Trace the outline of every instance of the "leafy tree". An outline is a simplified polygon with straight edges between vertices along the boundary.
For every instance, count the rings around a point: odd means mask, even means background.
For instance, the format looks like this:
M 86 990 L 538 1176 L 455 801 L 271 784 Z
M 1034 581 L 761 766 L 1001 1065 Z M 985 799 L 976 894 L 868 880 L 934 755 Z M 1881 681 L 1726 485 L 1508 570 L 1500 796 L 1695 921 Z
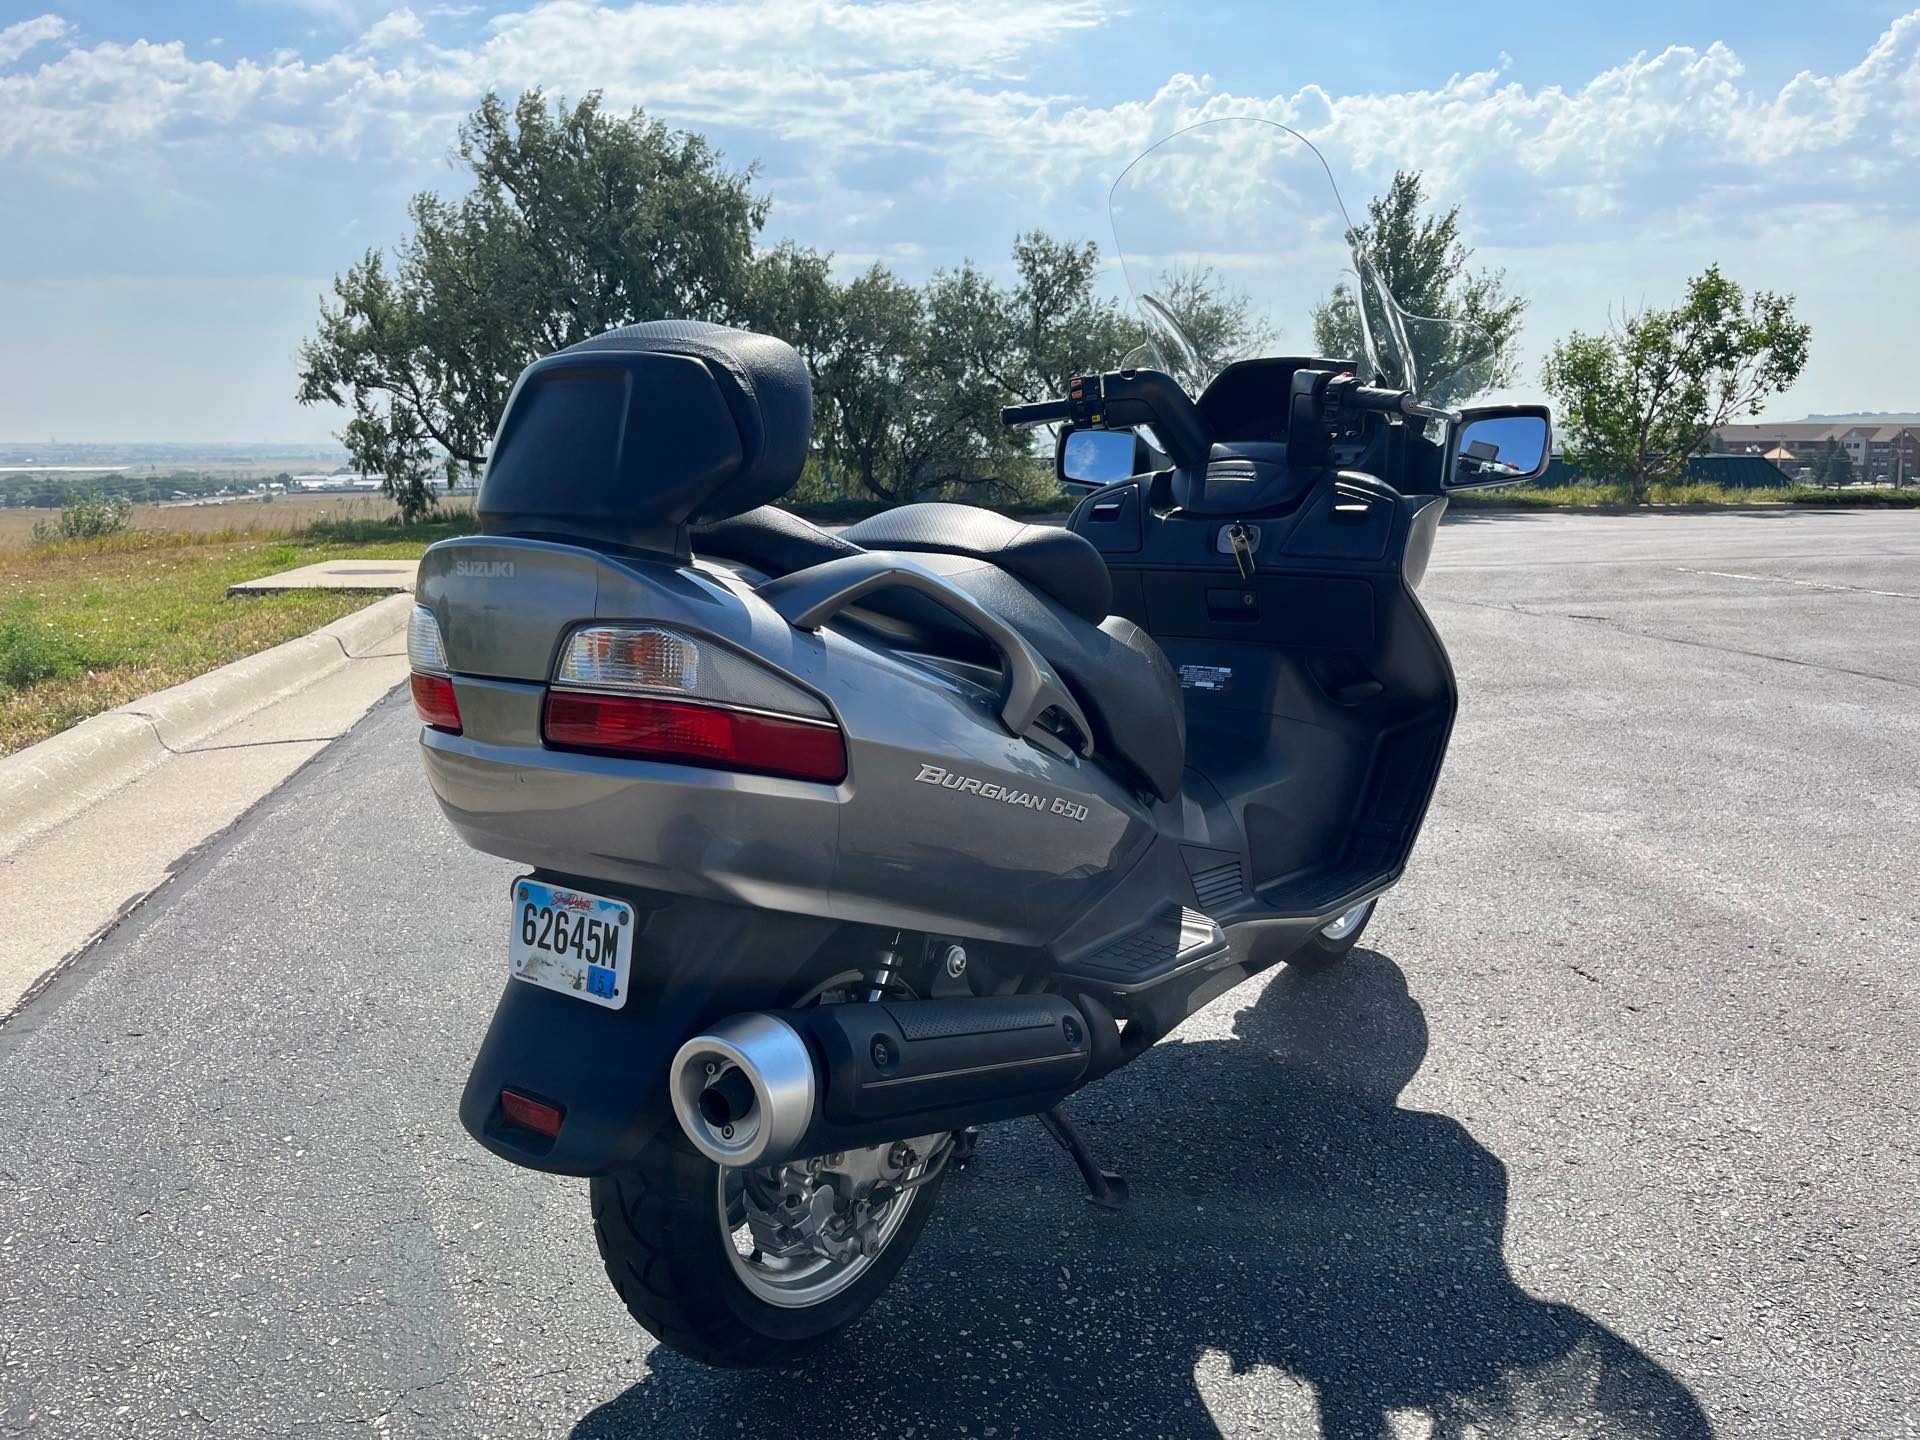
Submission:
M 912 478 L 925 441 L 917 425 L 922 377 L 924 306 L 919 292 L 876 263 L 833 296 L 831 320 L 811 361 L 816 387 L 816 431 L 826 457 L 844 468 L 867 494 L 896 503 L 912 497 Z
M 1676 309 L 1645 309 L 1611 325 L 1604 335 L 1573 334 L 1553 347 L 1543 369 L 1543 383 L 1557 402 L 1569 464 L 1591 475 L 1615 478 L 1627 484 L 1636 503 L 1645 501 L 1651 486 L 1678 482 L 1692 456 L 1703 452 L 1712 432 L 1741 414 L 1758 415 L 1765 400 L 1793 383 L 1807 362 L 1811 331 L 1793 316 L 1793 297 L 1758 291 L 1750 297 L 1714 265 L 1689 282 L 1685 300 Z
M 1250 296 L 1232 286 L 1209 265 L 1199 262 L 1162 271 L 1154 283 L 1151 299 L 1180 332 L 1187 345 L 1176 345 L 1164 324 L 1149 325 L 1145 362 L 1164 370 L 1196 395 L 1218 370 L 1235 360 L 1260 355 L 1274 338 L 1270 325 L 1253 314 Z
M 1120 303 L 1098 296 L 1099 249 L 1033 232 L 1015 237 L 1011 281 L 1001 283 L 968 262 L 916 289 L 878 265 L 843 284 L 833 280 L 829 257 L 791 243 L 755 250 L 767 210 L 752 170 L 730 171 L 701 137 L 674 132 L 639 113 L 611 115 L 595 95 L 570 108 L 531 91 L 511 107 L 490 94 L 461 128 L 456 155 L 473 184 L 458 201 L 421 193 L 410 204 L 412 232 L 390 255 L 371 250 L 337 279 L 314 334 L 301 348 L 300 401 L 344 405 L 349 468 L 379 475 L 409 521 L 432 509 L 436 474 L 448 483 L 477 472 L 516 376 L 532 360 L 624 323 L 659 318 L 697 318 L 747 326 L 790 340 L 805 358 L 815 389 L 814 450 L 806 485 L 897 502 L 933 494 L 1026 498 L 1052 483 L 1030 437 L 999 424 L 1001 405 L 1063 395 L 1070 377 L 1117 363 L 1142 335 Z M 1225 345 L 1252 332 L 1245 305 L 1207 272 L 1194 272 L 1177 290 L 1204 331 Z
M 428 477 L 438 470 L 451 486 L 463 468 L 475 473 L 515 377 L 531 360 L 620 324 L 666 316 L 727 321 L 745 318 L 766 287 L 756 285 L 753 242 L 765 219 L 766 201 L 753 192 L 754 171 L 730 171 L 702 137 L 671 131 L 641 114 L 610 115 L 594 94 L 571 108 L 530 90 L 510 109 L 492 93 L 460 128 L 456 157 L 473 176 L 472 190 L 457 203 L 423 192 L 409 206 L 414 228 L 391 262 L 372 250 L 334 282 L 335 304 L 323 307 L 318 331 L 301 349 L 300 402 L 341 404 L 352 412 L 342 437 L 355 468 L 379 474 L 409 520 L 432 507 Z
M 936 465 L 929 480 L 945 492 L 982 492 L 1001 499 L 1031 499 L 1051 486 L 1050 468 L 1036 460 L 1031 434 L 1006 430 L 999 420 L 1001 406 L 1062 397 L 1073 377 L 1115 366 L 1138 344 L 1142 333 L 1118 301 L 1098 296 L 1099 246 L 1062 241 L 1036 230 L 1014 238 L 1012 284 L 999 284 L 972 263 L 936 275 L 926 288 L 928 404 L 935 409 Z
M 1856 473 L 1850 456 L 1835 438 L 1829 437 L 1810 469 L 1807 479 L 1812 485 L 1840 489 L 1855 482 Z
M 1339 283 L 1313 317 L 1315 345 L 1323 357 L 1361 360 L 1366 356 L 1365 333 L 1370 333 L 1391 381 L 1414 388 L 1435 403 L 1446 405 L 1513 382 L 1518 372 L 1513 348 L 1527 301 L 1507 293 L 1503 271 L 1468 270 L 1473 251 L 1459 237 L 1459 206 L 1429 213 L 1420 171 L 1397 171 L 1386 193 L 1369 201 L 1367 219 L 1355 227 L 1349 239 L 1373 275 Z M 1405 317 L 1390 317 L 1371 280 L 1384 286 Z

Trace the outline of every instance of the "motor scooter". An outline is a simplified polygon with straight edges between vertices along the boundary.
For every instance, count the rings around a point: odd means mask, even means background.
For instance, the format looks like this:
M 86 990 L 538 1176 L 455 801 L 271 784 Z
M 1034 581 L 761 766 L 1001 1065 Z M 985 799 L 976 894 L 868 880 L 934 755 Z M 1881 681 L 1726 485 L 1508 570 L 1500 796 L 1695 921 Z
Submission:
M 1054 426 L 1058 478 L 1085 493 L 1062 528 L 941 501 L 901 506 L 832 534 L 777 507 L 807 458 L 812 402 L 806 366 L 780 339 L 688 321 L 629 325 L 535 362 L 518 380 L 495 436 L 477 506 L 482 533 L 436 544 L 424 557 L 408 641 L 425 771 L 464 842 L 527 867 L 506 896 L 508 974 L 459 1108 L 472 1136 L 511 1164 L 590 1179 L 594 1228 L 609 1276 L 637 1320 L 664 1343 L 714 1365 L 773 1363 L 853 1322 L 895 1275 L 981 1125 L 1040 1115 L 1078 1163 L 1092 1200 L 1123 1204 L 1125 1184 L 1099 1167 L 1060 1102 L 1144 1054 L 1195 1011 L 1272 966 L 1336 964 L 1407 864 L 1444 756 L 1457 698 L 1448 658 L 1415 594 L 1451 489 L 1525 479 L 1545 469 L 1549 420 L 1540 406 L 1453 408 L 1414 382 L 1410 317 L 1387 315 L 1350 358 L 1254 356 L 1219 367 L 1194 394 L 1171 371 L 1200 362 L 1188 335 L 1176 360 L 1085 374 L 1055 401 L 1007 408 L 1008 424 Z

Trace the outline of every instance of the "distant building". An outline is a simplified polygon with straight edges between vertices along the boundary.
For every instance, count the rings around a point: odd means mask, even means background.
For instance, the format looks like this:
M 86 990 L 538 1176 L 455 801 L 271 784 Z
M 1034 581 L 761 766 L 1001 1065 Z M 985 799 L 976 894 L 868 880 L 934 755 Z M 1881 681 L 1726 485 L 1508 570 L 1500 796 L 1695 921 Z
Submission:
M 1859 479 L 1874 484 L 1906 484 L 1920 481 L 1920 425 L 1865 422 L 1827 423 L 1793 422 L 1725 425 L 1712 436 L 1711 447 L 1717 454 L 1762 456 L 1796 479 L 1802 477 L 1821 457 L 1831 443 L 1848 456 Z

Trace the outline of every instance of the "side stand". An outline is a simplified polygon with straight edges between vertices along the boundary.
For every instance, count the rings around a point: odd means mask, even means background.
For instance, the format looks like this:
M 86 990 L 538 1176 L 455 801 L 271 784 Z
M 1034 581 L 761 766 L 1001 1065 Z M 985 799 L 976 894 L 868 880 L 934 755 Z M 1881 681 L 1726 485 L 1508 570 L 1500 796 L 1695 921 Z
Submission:
M 1081 1133 L 1057 1105 L 1039 1116 L 1049 1132 L 1072 1159 L 1085 1182 L 1088 1201 L 1098 1207 L 1112 1211 L 1120 1210 L 1127 1200 L 1128 1190 L 1126 1181 L 1119 1175 L 1102 1170 L 1094 1160 Z

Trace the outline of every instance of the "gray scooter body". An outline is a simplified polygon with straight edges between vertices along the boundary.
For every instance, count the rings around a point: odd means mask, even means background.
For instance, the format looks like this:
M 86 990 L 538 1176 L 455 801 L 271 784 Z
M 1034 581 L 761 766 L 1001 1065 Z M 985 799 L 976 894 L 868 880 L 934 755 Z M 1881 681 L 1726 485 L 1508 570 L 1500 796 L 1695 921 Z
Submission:
M 815 540 L 820 558 L 784 569 L 703 543 L 698 498 L 609 542 L 574 512 L 532 513 L 513 425 L 524 395 L 559 356 L 523 376 L 495 444 L 491 533 L 436 544 L 420 566 L 419 595 L 442 635 L 463 728 L 421 733 L 427 774 L 446 815 L 470 846 L 525 863 L 535 875 L 630 901 L 642 915 L 634 996 L 617 1012 L 509 979 L 462 1101 L 462 1121 L 483 1144 L 520 1165 L 581 1175 L 618 1172 L 669 1119 L 667 1064 L 686 1037 L 734 1012 L 777 1007 L 885 935 L 927 952 L 958 943 L 976 958 L 966 983 L 982 994 L 1041 993 L 1067 998 L 1088 1021 L 1070 1084 L 1082 1084 L 1133 1058 L 1201 1005 L 1309 943 L 1321 926 L 1389 888 L 1405 866 L 1445 751 L 1456 699 L 1448 660 L 1414 594 L 1442 509 L 1440 447 L 1368 429 L 1343 453 L 1291 468 L 1261 451 L 1255 490 L 1225 488 L 1220 453 L 1089 495 L 1068 524 L 1106 559 L 1113 610 L 1153 636 L 1181 676 L 1186 758 L 1177 793 L 1163 794 L 1098 746 L 1061 670 L 980 607 L 981 557 L 929 550 Z M 646 623 L 735 651 L 817 698 L 845 736 L 846 778 L 833 784 L 552 748 L 542 740 L 542 710 L 567 638 L 584 625 Z M 1311 361 L 1273 361 L 1229 371 L 1199 402 L 1200 422 L 1228 434 Z M 886 590 L 904 590 L 987 635 L 998 659 L 949 655 L 879 604 Z M 537 1136 L 504 1120 L 498 1098 L 509 1087 L 566 1111 L 559 1135 Z M 904 1126 L 903 1136 L 1052 1103 L 1038 1091 Z M 1222 547 L 1227 525 L 1258 526 L 1246 556 Z M 641 407 L 648 370 L 636 359 L 631 406 Z M 674 417 L 633 413 L 629 436 Z M 847 1143 L 895 1138 L 869 1125 Z M 717 517 L 743 513 L 736 494 Z

